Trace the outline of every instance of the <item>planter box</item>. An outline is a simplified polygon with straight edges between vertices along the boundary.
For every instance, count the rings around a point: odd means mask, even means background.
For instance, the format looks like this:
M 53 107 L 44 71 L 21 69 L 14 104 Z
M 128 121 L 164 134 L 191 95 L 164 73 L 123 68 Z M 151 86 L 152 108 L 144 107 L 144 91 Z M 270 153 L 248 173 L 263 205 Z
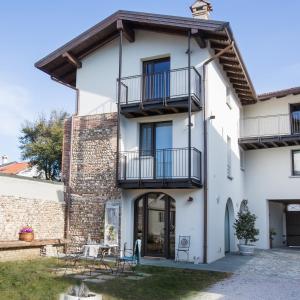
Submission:
M 248 256 L 250 256 L 254 255 L 255 246 L 253 245 L 248 245 L 238 244 L 239 251 L 241 255 Z
M 30 233 L 20 233 L 19 236 L 19 240 L 27 242 L 30 242 L 34 240 L 34 233 L 32 232 Z

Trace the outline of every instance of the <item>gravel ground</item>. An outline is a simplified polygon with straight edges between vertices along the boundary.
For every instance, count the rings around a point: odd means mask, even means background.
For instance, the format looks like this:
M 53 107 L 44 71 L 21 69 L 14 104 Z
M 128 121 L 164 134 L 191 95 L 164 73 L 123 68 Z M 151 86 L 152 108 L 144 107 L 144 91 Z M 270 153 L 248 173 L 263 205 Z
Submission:
M 192 298 L 201 300 L 249 300 L 300 300 L 300 250 L 281 249 L 280 250 L 264 251 L 259 251 L 254 258 L 247 262 L 234 272 L 232 277 L 216 284 L 207 290 Z

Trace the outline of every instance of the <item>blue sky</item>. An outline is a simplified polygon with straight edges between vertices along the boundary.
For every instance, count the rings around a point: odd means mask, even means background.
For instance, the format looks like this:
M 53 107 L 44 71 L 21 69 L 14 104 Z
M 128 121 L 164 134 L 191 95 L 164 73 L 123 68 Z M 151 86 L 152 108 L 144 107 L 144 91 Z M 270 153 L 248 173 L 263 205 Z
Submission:
M 92 0 L 79 1 L 71 0 L 53 0 L 49 1 L 31 0 L 23 1 L 12 0 L 0 2 L 0 10 L 0 155 L 4 154 L 8 155 L 10 160 L 20 160 L 20 152 L 18 148 L 18 138 L 21 124 L 26 119 L 33 120 L 37 118 L 40 113 L 48 113 L 54 109 L 62 109 L 72 113 L 75 105 L 75 96 L 74 91 L 54 82 L 46 75 L 33 67 L 36 61 L 117 10 L 124 9 L 174 15 L 190 16 L 189 6 L 194 0 L 116 0 L 112 1 Z M 220 1 L 215 0 L 212 19 L 229 21 L 255 87 L 258 93 L 266 92 L 300 85 L 300 40 L 300 26 L 299 21 L 300 1 L 260 0 L 247 1 L 233 0 Z

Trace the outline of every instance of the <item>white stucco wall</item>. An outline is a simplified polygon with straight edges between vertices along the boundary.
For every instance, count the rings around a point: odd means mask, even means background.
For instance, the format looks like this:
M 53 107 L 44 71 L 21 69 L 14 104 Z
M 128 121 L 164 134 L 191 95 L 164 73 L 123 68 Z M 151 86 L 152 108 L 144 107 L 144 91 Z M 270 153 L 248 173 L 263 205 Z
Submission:
M 240 104 L 231 88 L 231 103 L 230 108 L 226 103 L 226 86 L 231 87 L 226 77 L 216 61 L 208 65 L 207 78 L 207 110 L 209 116 L 214 116 L 215 120 L 210 120 L 208 124 L 208 263 L 224 256 L 225 246 L 225 234 L 224 224 L 226 203 L 230 197 L 232 201 L 234 211 L 232 215 L 236 215 L 241 202 L 244 198 L 244 174 L 240 167 L 240 156 L 238 142 L 239 134 Z M 227 136 L 231 137 L 232 180 L 227 177 Z M 230 248 L 231 252 L 236 250 L 236 241 L 232 227 L 233 221 L 231 219 L 230 232 L 231 239 Z
M 64 202 L 64 187 L 62 183 L 53 183 L 44 181 L 29 179 L 23 177 L 11 176 L 0 175 L 0 196 L 9 196 L 25 198 L 34 199 L 46 200 L 58 202 Z
M 86 115 L 116 111 L 116 81 L 118 77 L 119 50 L 118 43 L 118 38 L 86 57 L 82 61 L 82 68 L 77 70 L 77 81 L 76 86 L 79 90 L 79 115 Z M 124 77 L 142 74 L 142 64 L 143 60 L 152 59 L 169 56 L 171 63 L 171 70 L 188 66 L 188 57 L 186 53 L 188 42 L 187 37 L 177 35 L 173 35 L 148 31 L 136 30 L 136 39 L 134 43 L 130 43 L 124 38 L 123 51 L 122 77 Z M 199 52 L 199 47 L 194 40 L 192 40 L 191 51 L 192 49 L 191 66 L 197 66 L 209 56 L 208 50 L 203 49 Z
M 260 248 L 269 249 L 269 213 L 268 200 L 279 200 L 300 199 L 300 177 L 291 177 L 291 149 L 300 149 L 300 147 L 295 146 L 293 147 L 288 147 L 268 149 L 252 150 L 246 152 L 246 156 L 245 173 L 246 177 L 245 184 L 246 198 L 248 199 L 250 208 L 258 217 L 256 224 L 260 231 L 259 240 L 256 244 Z
M 179 235 L 186 235 L 191 237 L 190 259 L 193 260 L 193 256 L 203 258 L 203 190 L 184 190 L 186 189 L 178 190 L 170 190 L 164 189 L 162 190 L 124 190 L 122 200 L 122 210 L 121 233 L 122 243 L 123 245 L 126 241 L 128 245 L 133 245 L 134 219 L 134 203 L 137 198 L 145 193 L 154 192 L 159 192 L 164 193 L 172 197 L 176 203 L 176 224 L 175 235 L 176 237 L 175 246 L 178 247 L 178 239 Z M 187 201 L 189 197 L 193 198 L 192 202 Z

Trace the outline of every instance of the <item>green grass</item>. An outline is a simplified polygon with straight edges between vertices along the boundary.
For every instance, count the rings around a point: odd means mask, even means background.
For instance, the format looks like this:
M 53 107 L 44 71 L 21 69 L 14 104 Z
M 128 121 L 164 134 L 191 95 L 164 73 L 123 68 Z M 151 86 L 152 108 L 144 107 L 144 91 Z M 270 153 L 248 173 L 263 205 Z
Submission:
M 155 299 L 172 300 L 188 298 L 212 284 L 227 277 L 229 274 L 222 273 L 168 268 L 144 266 L 140 266 L 137 271 L 152 274 L 152 276 L 136 281 L 120 277 L 101 284 L 87 284 L 92 291 L 102 293 L 104 300 L 127 299 L 133 300 L 137 299 L 142 300 Z M 48 300 L 57 299 L 57 295 L 63 292 L 71 285 L 78 282 L 66 277 L 55 277 L 48 269 L 56 266 L 56 261 L 49 259 L 41 259 L 32 261 L 0 263 L 0 300 L 4 299 L 15 300 Z

